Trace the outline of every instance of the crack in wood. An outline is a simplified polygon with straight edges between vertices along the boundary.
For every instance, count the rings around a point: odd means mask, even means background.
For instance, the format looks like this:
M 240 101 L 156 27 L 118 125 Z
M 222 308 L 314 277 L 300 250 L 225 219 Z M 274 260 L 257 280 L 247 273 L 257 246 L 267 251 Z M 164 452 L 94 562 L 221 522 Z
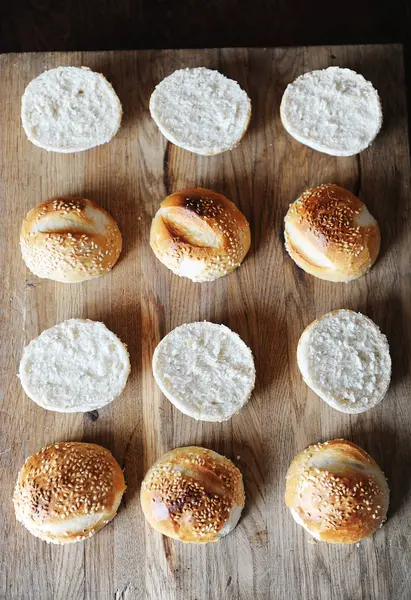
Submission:
M 134 586 L 130 584 L 126 584 L 123 588 L 115 590 L 114 595 L 114 600 L 131 600 L 137 597 L 136 595 L 135 595 L 137 591 L 135 587 Z
M 357 170 L 358 172 L 356 182 L 354 188 L 354 192 L 353 192 L 355 196 L 359 197 L 360 193 L 361 193 L 362 177 L 362 172 L 361 159 L 359 154 L 356 155 Z
M 169 168 L 169 164 L 171 148 L 171 143 L 167 141 L 164 154 L 163 161 L 163 181 L 165 190 L 168 197 L 172 192 L 172 188 L 170 178 Z
M 173 547 L 171 542 L 169 538 L 165 536 L 163 536 L 163 544 L 165 556 L 167 562 L 171 573 L 174 573 L 174 562 Z

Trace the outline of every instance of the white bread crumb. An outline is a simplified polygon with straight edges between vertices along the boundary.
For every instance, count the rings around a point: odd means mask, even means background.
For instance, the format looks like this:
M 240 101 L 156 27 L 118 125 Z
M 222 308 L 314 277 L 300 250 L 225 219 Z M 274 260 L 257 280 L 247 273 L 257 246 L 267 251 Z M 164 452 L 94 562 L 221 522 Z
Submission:
M 49 151 L 68 153 L 83 151 L 110 141 L 120 127 L 122 112 L 121 104 L 113 88 L 104 76 L 85 67 L 73 67 L 58 67 L 44 72 L 30 82 L 26 88 L 22 98 L 21 115 L 23 127 L 29 140 L 34 144 Z
M 44 331 L 26 346 L 20 364 L 19 375 L 24 391 L 35 402 L 46 409 L 59 412 L 86 412 L 98 409 L 108 404 L 121 394 L 126 384 L 130 369 L 129 355 L 126 348 L 116 335 L 109 330 L 103 323 L 80 319 L 70 319 Z
M 318 151 L 337 156 L 350 156 L 360 152 L 371 144 L 380 130 L 382 123 L 382 111 L 379 96 L 373 85 L 361 75 L 349 69 L 337 67 L 330 67 L 323 70 L 317 70 L 302 75 L 286 87 L 282 100 L 280 110 L 283 125 L 290 135 L 300 142 Z
M 298 344 L 297 355 L 298 366 L 305 381 L 310 388 L 331 406 L 341 412 L 350 413 L 362 413 L 376 406 L 384 397 L 389 386 L 391 374 L 391 361 L 387 339 L 371 319 L 359 313 L 348 310 L 338 310 L 327 314 L 312 323 L 303 333 Z
M 181 412 L 198 420 L 218 422 L 227 420 L 240 410 L 250 397 L 255 381 L 255 368 L 251 351 L 238 335 L 223 325 L 206 322 L 197 322 L 182 325 L 171 332 L 158 344 L 153 357 L 153 373 L 158 385 L 164 394 Z
M 227 78 L 216 70 L 201 67 L 197 68 L 177 70 L 157 85 L 151 97 L 149 106 L 151 115 L 163 135 L 174 144 L 195 153 L 205 155 L 214 155 L 234 148 L 239 142 L 247 129 L 251 114 L 251 103 L 247 95 L 235 81 Z

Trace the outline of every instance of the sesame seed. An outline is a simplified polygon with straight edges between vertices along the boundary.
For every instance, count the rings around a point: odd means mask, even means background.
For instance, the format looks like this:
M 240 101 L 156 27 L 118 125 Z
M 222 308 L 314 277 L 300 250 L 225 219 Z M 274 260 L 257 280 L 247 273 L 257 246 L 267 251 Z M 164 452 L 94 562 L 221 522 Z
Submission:
M 45 447 L 27 460 L 24 466 L 24 477 L 16 487 L 14 498 L 15 505 L 21 507 L 34 530 L 37 523 L 43 523 L 51 518 L 65 519 L 86 514 L 105 511 L 100 492 L 96 488 L 96 480 L 110 492 L 110 502 L 106 505 L 110 511 L 114 497 L 113 491 L 114 479 L 114 460 L 109 451 L 99 446 L 74 442 L 67 442 Z
M 362 211 L 364 206 L 362 202 L 348 191 L 331 184 L 324 184 L 306 191 L 289 207 L 288 216 L 295 216 L 300 227 L 305 223 L 308 231 L 313 233 L 317 237 L 322 239 L 326 245 L 332 245 L 339 251 L 346 254 L 349 258 L 361 254 L 367 246 L 373 228 L 357 226 L 357 216 Z
M 88 200 L 74 198 L 72 199 L 56 199 L 45 202 L 38 209 L 43 218 L 48 218 L 50 213 L 57 212 L 66 216 L 72 214 L 77 222 L 77 226 L 71 229 L 67 220 L 69 230 L 63 233 L 59 230 L 43 232 L 38 230 L 31 230 L 21 242 L 21 247 L 24 260 L 31 271 L 41 277 L 71 279 L 73 273 L 83 273 L 85 279 L 98 276 L 110 270 L 114 265 L 118 258 L 121 245 L 121 234 L 117 226 L 108 214 L 104 213 L 107 222 L 104 234 L 97 234 L 101 247 L 96 244 L 95 240 L 94 225 L 84 212 L 85 206 L 94 206 Z M 83 218 L 85 226 L 80 227 Z M 102 258 L 95 260 L 99 256 L 104 257 L 104 263 Z
M 205 449 L 200 452 L 206 453 L 205 458 L 194 451 L 185 456 L 183 448 L 180 452 L 174 451 L 174 455 L 171 460 L 168 455 L 153 466 L 147 474 L 143 482 L 144 489 L 151 493 L 153 499 L 157 502 L 162 502 L 166 505 L 176 533 L 186 522 L 189 514 L 193 534 L 202 536 L 209 535 L 214 536 L 228 519 L 234 501 L 239 504 L 244 503 L 244 497 L 239 497 L 238 484 L 241 479 L 241 475 L 236 467 L 226 459 L 217 462 Z M 225 484 L 221 488 L 225 490 L 216 494 L 212 494 L 205 483 L 210 481 L 211 472 Z

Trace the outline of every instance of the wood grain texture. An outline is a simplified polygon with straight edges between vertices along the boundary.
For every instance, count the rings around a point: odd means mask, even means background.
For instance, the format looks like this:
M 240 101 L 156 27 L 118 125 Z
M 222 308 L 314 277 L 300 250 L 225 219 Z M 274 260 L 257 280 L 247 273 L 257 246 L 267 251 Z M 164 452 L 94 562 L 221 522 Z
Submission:
M 410 405 L 411 281 L 410 176 L 402 49 L 393 45 L 278 49 L 27 54 L 0 56 L 0 189 L 1 331 L 0 396 L 1 438 L 0 597 L 9 600 L 272 600 L 407 600 L 411 594 L 411 409 Z M 15 523 L 11 500 L 16 474 L 27 456 L 46 444 L 63 440 L 90 440 L 110 448 L 125 470 L 128 489 L 118 517 L 88 542 L 65 547 L 46 545 Z M 343 547 L 309 543 L 309 536 L 295 524 L 283 503 L 285 473 L 293 456 L 309 443 L 344 436 L 368 450 L 386 472 L 392 492 L 388 523 L 372 538 L 356 546 Z M 129 346 L 133 369 L 124 395 L 96 414 L 68 415 L 44 411 L 25 396 L 16 376 L 23 346 L 44 329 L 72 316 L 101 320 Z M 164 451 L 186 444 L 205 445 L 232 458 L 243 472 L 247 499 L 245 513 L 235 532 L 217 544 L 203 546 L 186 545 L 164 538 L 146 526 L 139 503 L 139 487 L 146 470 Z M 160 393 L 151 374 L 151 356 L 158 341 L 176 325 L 202 318 L 223 323 L 239 333 L 255 354 L 258 382 L 250 403 L 230 421 L 223 424 L 199 423 L 179 413 Z M 341 307 L 362 311 L 378 323 L 389 339 L 393 361 L 393 380 L 386 400 L 367 414 L 348 415 L 334 411 L 305 386 L 296 366 L 296 344 L 305 326 L 322 313 Z M 298 269 L 283 250 L 282 221 L 288 206 L 305 188 L 330 181 L 356 191 L 382 226 L 382 255 L 369 276 L 349 284 L 332 284 L 311 277 Z M 252 247 L 243 267 L 214 283 L 198 284 L 174 276 L 156 260 L 148 244 L 150 221 L 166 194 L 197 185 L 211 188 L 232 198 L 251 221 Z M 303 72 L 332 64 L 354 68 L 372 80 L 382 96 L 385 124 L 374 145 L 358 157 L 334 158 L 310 150 L 288 137 L 279 120 L 279 103 L 286 84 Z M 112 143 L 84 153 L 66 156 L 44 152 L 27 142 L 19 122 L 20 97 L 27 83 L 43 70 L 59 65 L 86 65 L 105 74 L 117 90 L 124 107 L 124 124 Z M 38 279 L 26 270 L 20 256 L 18 239 L 22 218 L 32 206 L 54 195 L 80 194 L 103 205 L 118 222 L 124 236 L 124 252 L 111 274 L 90 282 L 68 285 Z M 239 81 L 252 98 L 253 116 L 249 132 L 234 152 L 212 157 L 199 157 L 166 143 L 149 116 L 148 99 L 157 82 L 178 67 L 200 65 L 216 68 Z

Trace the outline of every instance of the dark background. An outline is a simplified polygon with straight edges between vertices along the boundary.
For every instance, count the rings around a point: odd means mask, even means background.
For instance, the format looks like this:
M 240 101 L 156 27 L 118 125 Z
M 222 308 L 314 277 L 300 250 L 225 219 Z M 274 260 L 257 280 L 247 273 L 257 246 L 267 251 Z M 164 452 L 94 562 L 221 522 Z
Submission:
M 273 46 L 399 42 L 408 43 L 411 21 L 411 0 L 345 0 L 336 2 L 321 0 L 184 0 L 0 0 L 0 52 L 13 52 L 59 50 L 92 50 L 246 46 Z

